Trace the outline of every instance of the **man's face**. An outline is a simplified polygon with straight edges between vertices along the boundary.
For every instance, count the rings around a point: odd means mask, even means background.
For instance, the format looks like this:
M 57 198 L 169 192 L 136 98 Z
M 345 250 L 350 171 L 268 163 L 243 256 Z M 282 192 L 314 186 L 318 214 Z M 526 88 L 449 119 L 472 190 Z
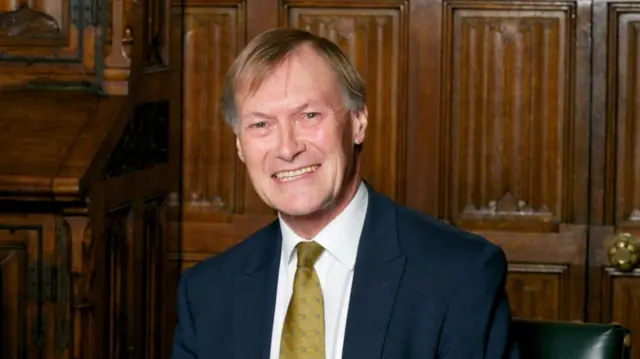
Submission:
M 286 215 L 295 216 L 308 216 L 323 210 L 336 203 L 344 188 L 357 182 L 355 144 L 363 143 L 367 121 L 366 110 L 359 113 L 351 113 L 344 105 L 340 84 L 336 75 L 328 63 L 311 48 L 303 45 L 293 53 L 267 77 L 254 94 L 247 96 L 241 85 L 237 94 L 237 147 L 240 158 L 245 164 L 255 189 L 266 204 Z

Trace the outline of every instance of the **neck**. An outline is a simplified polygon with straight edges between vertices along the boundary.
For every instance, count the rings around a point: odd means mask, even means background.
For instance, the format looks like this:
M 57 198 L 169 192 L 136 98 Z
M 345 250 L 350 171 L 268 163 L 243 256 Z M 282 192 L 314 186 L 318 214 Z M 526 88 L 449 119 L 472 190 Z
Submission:
M 338 195 L 337 200 L 322 210 L 305 216 L 293 216 L 281 214 L 282 218 L 297 235 L 306 239 L 310 239 L 314 237 L 326 226 L 341 213 L 351 201 L 357 192 L 361 179 L 357 173 L 344 189 Z

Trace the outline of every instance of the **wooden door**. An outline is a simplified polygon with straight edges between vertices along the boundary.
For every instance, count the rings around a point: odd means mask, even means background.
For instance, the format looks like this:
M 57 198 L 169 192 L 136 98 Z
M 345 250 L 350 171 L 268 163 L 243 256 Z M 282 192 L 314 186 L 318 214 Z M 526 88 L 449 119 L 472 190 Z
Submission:
M 411 71 L 413 77 L 424 80 L 432 91 L 415 99 L 413 129 L 409 131 L 415 145 L 409 147 L 408 191 L 423 191 L 434 198 L 430 207 L 419 198 L 409 196 L 408 204 L 439 216 L 455 225 L 481 234 L 503 247 L 510 262 L 507 290 L 514 315 L 520 317 L 572 320 L 584 320 L 588 209 L 589 91 L 582 90 L 589 82 L 590 61 L 588 24 L 590 20 L 589 4 L 582 2 L 551 2 L 541 1 L 524 4 L 515 2 L 450 0 L 425 2 L 429 7 L 417 8 L 432 29 L 420 44 L 425 54 L 419 58 L 434 57 L 430 62 L 418 62 Z
M 632 358 L 640 359 L 640 336 L 634 333 L 640 332 L 640 277 L 638 244 L 640 237 L 640 3 L 603 0 L 594 0 L 593 45 L 592 118 L 591 223 L 590 239 L 589 305 L 588 320 L 598 322 L 618 322 L 631 329 Z

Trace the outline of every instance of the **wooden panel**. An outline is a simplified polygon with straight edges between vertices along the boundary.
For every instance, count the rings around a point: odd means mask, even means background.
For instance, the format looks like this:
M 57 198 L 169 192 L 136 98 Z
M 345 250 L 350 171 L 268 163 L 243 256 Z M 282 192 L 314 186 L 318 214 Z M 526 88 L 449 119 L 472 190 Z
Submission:
M 529 318 L 542 318 L 552 320 L 583 320 L 585 301 L 585 259 L 587 251 L 586 241 L 587 227 L 564 224 L 559 227 L 558 233 L 534 233 L 502 231 L 473 230 L 502 248 L 506 255 L 510 264 L 507 279 L 507 291 L 514 316 Z
M 106 224 L 109 253 L 108 259 L 109 273 L 109 353 L 106 358 L 121 358 L 131 356 L 143 358 L 152 358 L 159 357 L 166 344 L 161 341 L 164 330 L 169 330 L 168 323 L 164 321 L 163 305 L 165 300 L 164 288 L 166 283 L 159 281 L 164 267 L 164 249 L 166 238 L 166 215 L 162 198 L 152 198 L 143 202 L 137 201 L 131 206 L 122 207 L 106 214 Z
M 3 358 L 32 359 L 41 358 L 69 358 L 69 342 L 65 340 L 65 334 L 70 332 L 70 313 L 62 308 L 70 304 L 66 295 L 69 289 L 69 282 L 60 281 L 61 277 L 58 273 L 58 269 L 65 269 L 64 265 L 59 267 L 53 261 L 59 251 L 63 251 L 57 245 L 56 227 L 52 216 L 23 216 L 3 214 L 0 218 L 0 278 L 0 353 Z
M 567 305 L 563 303 L 568 297 L 569 283 L 568 266 L 558 265 L 510 265 L 509 272 L 506 288 L 510 303 L 513 317 L 532 318 L 542 318 L 554 320 L 560 320 L 566 317 L 560 310 L 566 309 Z
M 28 244 L 24 237 L 24 233 L 15 233 L 11 234 L 6 230 L 0 230 L 0 344 L 0 358 L 25 358 L 29 333 L 23 323 L 29 323 L 34 316 L 33 303 L 26 303 L 21 299 L 26 297 L 29 286 L 29 278 L 33 278 L 33 274 L 29 275 L 28 266 L 29 262 L 28 255 L 34 256 L 32 249 L 27 252 Z
M 405 141 L 403 135 L 406 124 L 404 100 L 406 86 L 406 78 L 404 69 L 406 65 L 405 29 L 406 25 L 405 12 L 401 1 L 396 6 L 384 3 L 384 8 L 376 8 L 369 4 L 357 6 L 345 1 L 341 6 L 354 6 L 350 8 L 319 8 L 285 3 L 285 17 L 283 21 L 286 26 L 301 28 L 325 37 L 338 44 L 362 76 L 367 88 L 367 103 L 369 114 L 369 123 L 364 147 L 362 167 L 364 177 L 379 191 L 392 198 L 402 200 L 404 196 L 400 185 L 404 180 L 403 174 Z
M 454 225 L 480 234 L 502 247 L 510 263 L 507 288 L 514 316 L 563 320 L 583 319 L 585 281 L 586 243 L 588 159 L 582 152 L 588 147 L 589 122 L 586 116 L 589 95 L 576 89 L 578 85 L 588 80 L 589 69 L 588 34 L 575 29 L 590 22 L 590 13 L 574 2 L 507 3 L 496 1 L 443 0 L 441 45 L 443 60 L 440 74 L 433 69 L 433 76 L 439 77 L 442 90 L 439 157 L 441 174 L 439 215 Z
M 449 2 L 447 8 L 447 44 L 445 52 L 445 109 L 443 122 L 448 125 L 447 136 L 449 150 L 447 164 L 450 181 L 445 181 L 446 192 L 449 197 L 445 210 L 454 223 L 471 226 L 473 221 L 504 220 L 512 225 L 512 229 L 529 230 L 547 227 L 568 218 L 567 205 L 571 200 L 568 179 L 572 172 L 571 151 L 573 128 L 571 113 L 571 98 L 572 86 L 571 61 L 574 56 L 571 44 L 571 15 L 574 9 L 567 5 L 540 5 L 527 9 L 523 7 L 505 4 L 488 8 L 487 4 Z
M 235 143 L 235 136 L 222 119 L 219 104 L 224 76 L 244 42 L 243 20 L 244 16 L 241 5 L 230 7 L 189 7 L 185 10 L 184 115 L 184 124 L 183 141 L 184 145 L 183 188 L 185 211 L 208 213 L 222 211 L 229 213 L 255 210 L 252 201 L 244 203 L 244 195 L 250 193 L 251 185 L 245 178 L 243 166 L 238 158 Z
M 224 77 L 233 60 L 246 42 L 245 22 L 247 3 L 243 1 L 230 1 L 228 5 L 214 6 L 194 0 L 185 8 L 184 59 L 184 74 L 183 189 L 182 253 L 171 253 L 171 258 L 184 260 L 181 265 L 185 268 L 215 253 L 221 252 L 238 242 L 274 218 L 274 211 L 266 206 L 255 192 L 242 163 L 238 158 L 235 143 L 235 136 L 222 119 L 219 104 Z
M 640 332 L 640 323 L 637 319 L 640 314 L 640 270 L 637 270 L 632 273 L 621 273 L 612 269 L 605 270 L 603 288 L 603 316 L 602 320 L 605 322 L 617 322 L 628 328 L 631 332 L 631 359 L 636 359 L 640 358 L 640 342 L 634 334 Z
M 615 161 L 610 162 L 616 169 L 608 172 L 614 185 L 615 197 L 613 204 L 615 210 L 610 212 L 614 216 L 613 223 L 620 225 L 627 221 L 640 223 L 640 68 L 640 6 L 636 5 L 632 7 L 624 5 L 610 7 L 611 21 L 609 29 L 609 38 L 618 40 L 610 45 L 610 57 L 614 62 L 609 70 L 611 90 L 608 96 L 611 106 L 608 116 L 615 138 L 611 143 L 615 146 Z

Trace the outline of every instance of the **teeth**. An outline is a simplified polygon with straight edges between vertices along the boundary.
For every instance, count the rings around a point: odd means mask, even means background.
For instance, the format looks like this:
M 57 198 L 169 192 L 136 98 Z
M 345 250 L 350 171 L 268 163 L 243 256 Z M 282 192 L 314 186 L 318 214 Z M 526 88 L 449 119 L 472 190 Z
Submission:
M 280 172 L 275 175 L 276 178 L 283 181 L 290 181 L 296 179 L 302 175 L 306 173 L 314 172 L 317 168 L 318 166 L 313 165 L 315 166 L 310 166 L 299 169 L 294 171 Z

